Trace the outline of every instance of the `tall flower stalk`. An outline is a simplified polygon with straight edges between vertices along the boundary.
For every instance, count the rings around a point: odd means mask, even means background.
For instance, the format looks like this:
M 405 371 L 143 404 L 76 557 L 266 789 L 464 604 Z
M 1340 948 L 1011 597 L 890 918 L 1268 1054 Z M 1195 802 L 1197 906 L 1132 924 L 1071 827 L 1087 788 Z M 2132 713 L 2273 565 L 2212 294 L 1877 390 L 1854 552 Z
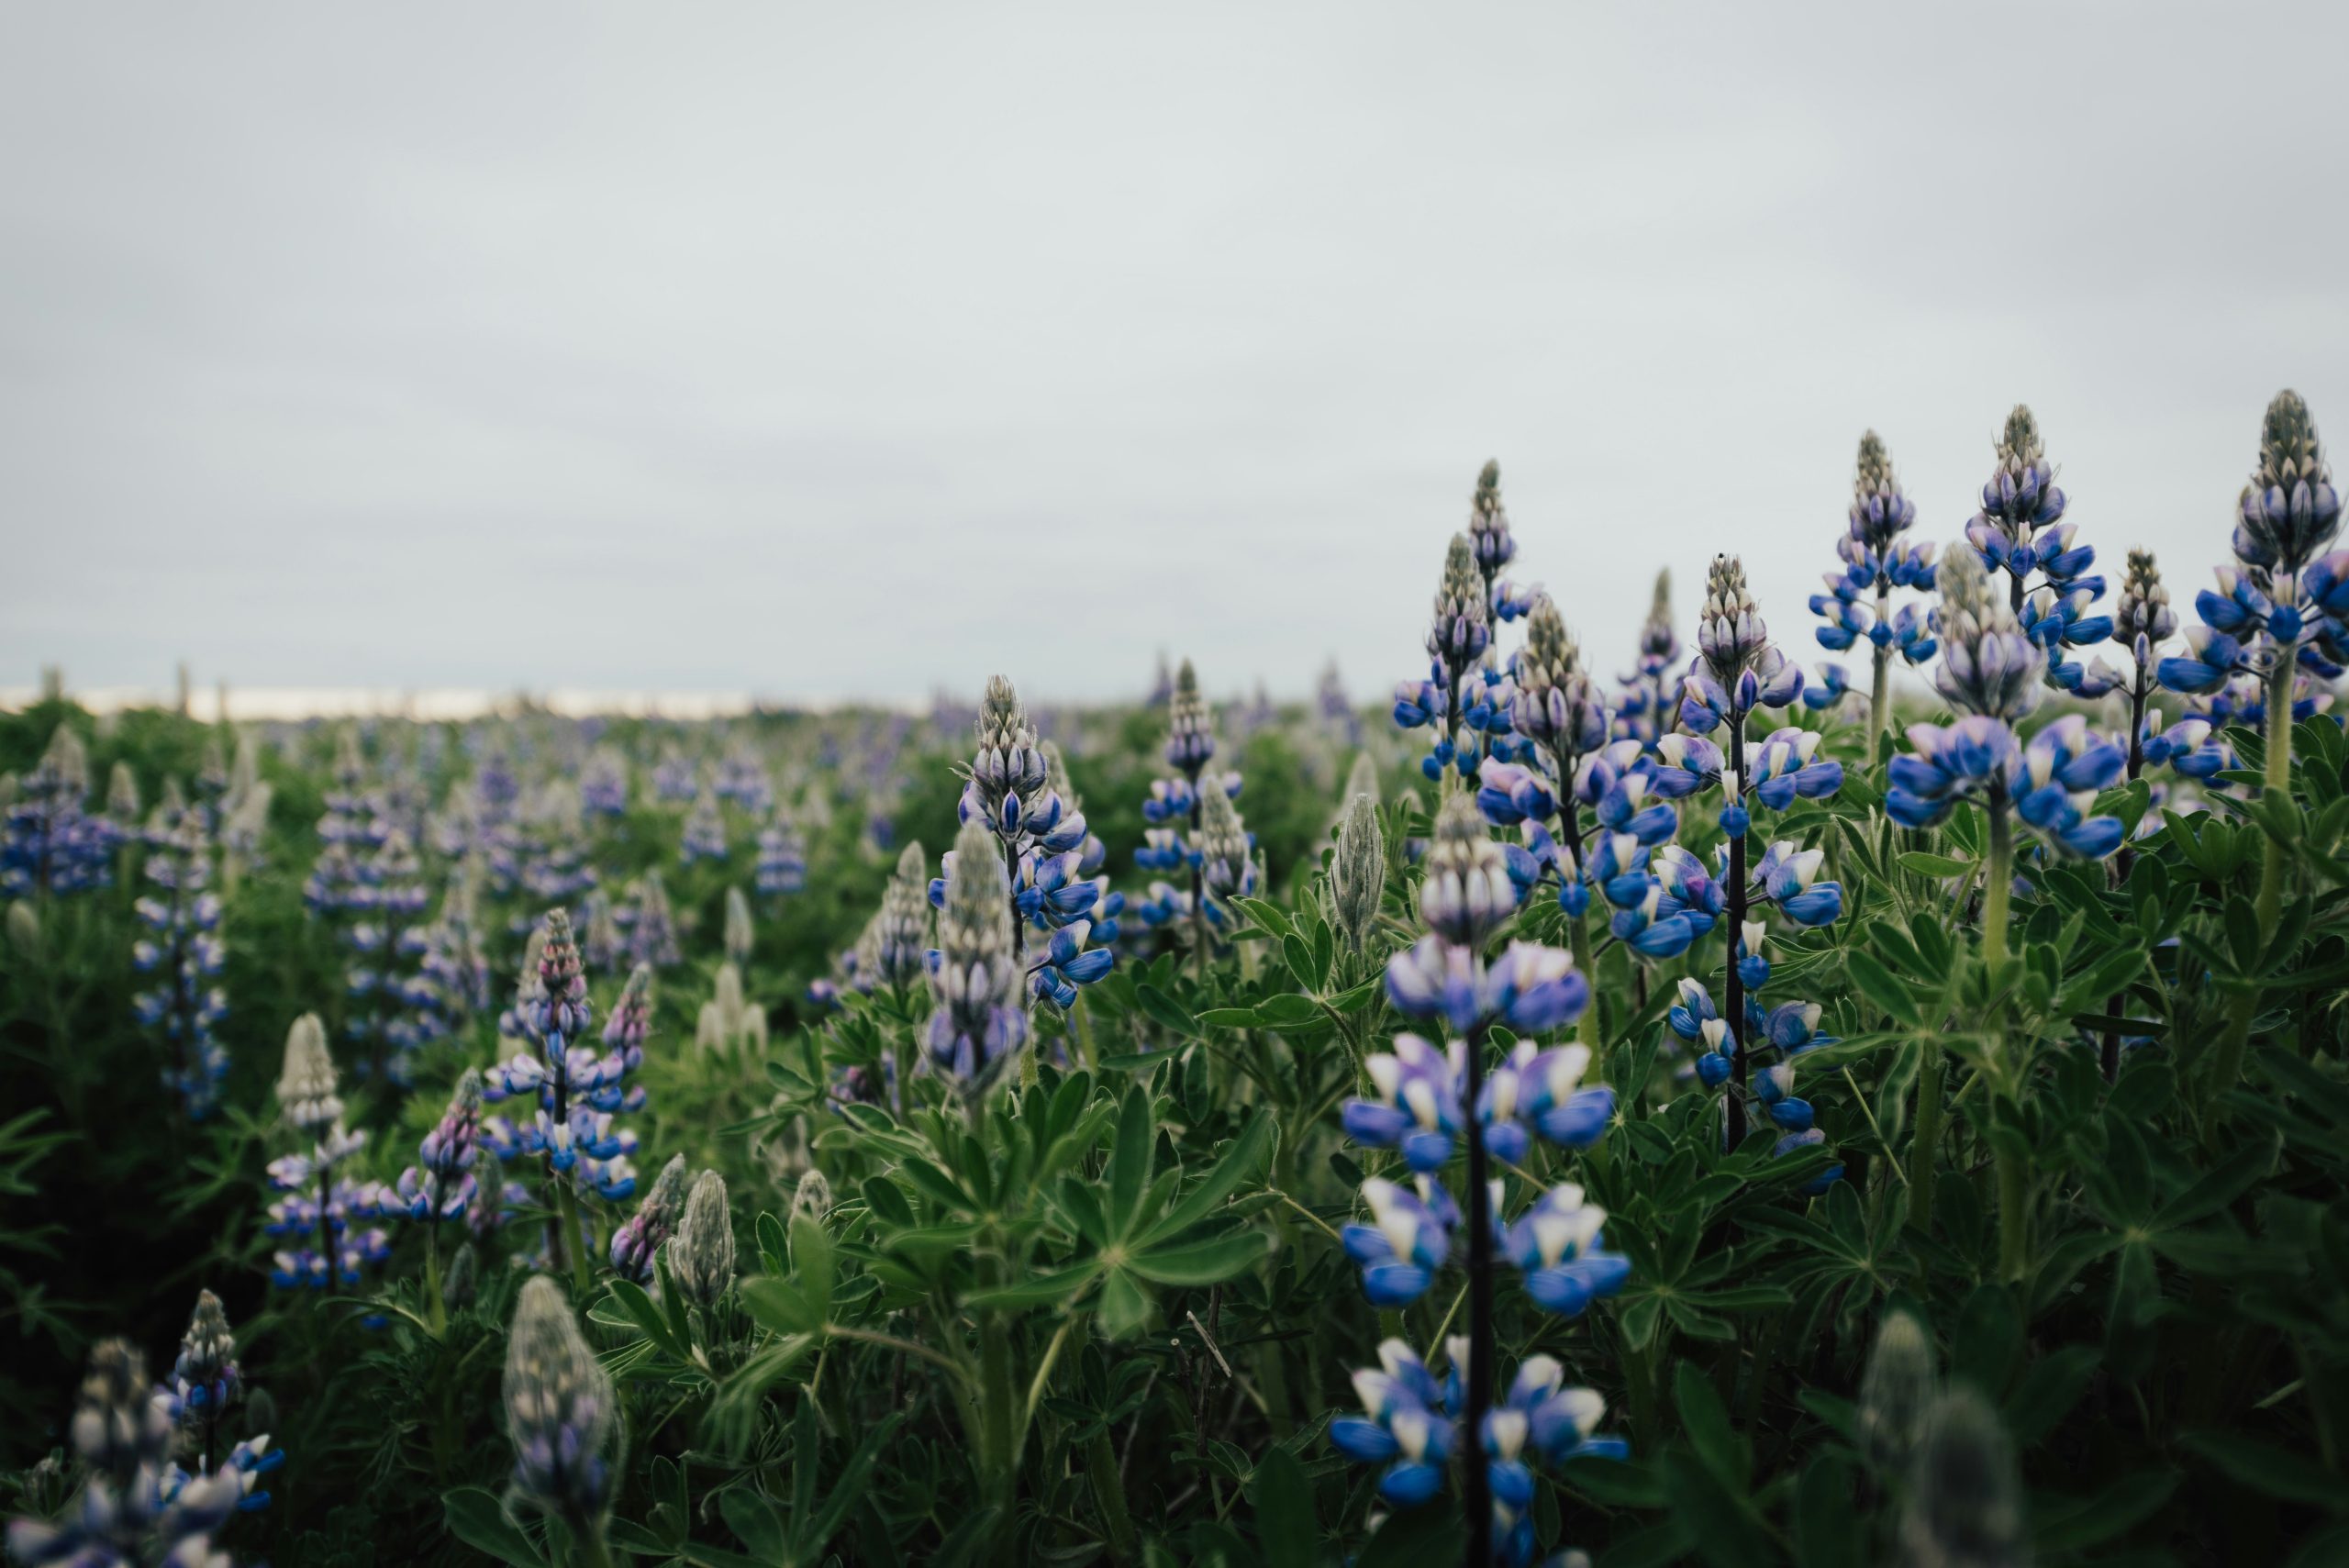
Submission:
M 1933 639 L 1913 604 L 1894 614 L 1890 596 L 1896 585 L 1930 591 L 1934 585 L 1933 546 L 1903 545 L 1899 538 L 1915 521 L 1916 505 L 1903 494 L 1881 439 L 1871 429 L 1861 437 L 1846 534 L 1836 544 L 1842 569 L 1825 574 L 1826 594 L 1812 596 L 1809 607 L 1826 622 L 1815 631 L 1820 645 L 1832 651 L 1849 651 L 1861 637 L 1870 642 L 1872 662 L 1869 743 L 1871 759 L 1889 722 L 1889 663 L 1896 652 L 1911 666 L 1930 661 L 1936 650 Z
M 1723 730 L 1725 762 L 1720 774 L 1727 799 L 1720 822 L 1728 840 L 1724 910 L 1728 949 L 1725 958 L 1727 1016 L 1734 1021 L 1745 1018 L 1744 984 L 1740 972 L 1749 901 L 1744 784 L 1747 773 L 1745 722 L 1757 707 L 1784 708 L 1801 695 L 1802 672 L 1770 641 L 1767 626 L 1749 594 L 1740 559 L 1725 554 L 1714 558 L 1699 623 L 1698 662 L 1684 684 L 1679 722 L 1684 728 L 1703 736 Z M 1728 1146 L 1737 1148 L 1745 1134 L 1742 1093 L 1729 1099 Z M 1742 1092 L 1747 1079 L 1747 1053 L 1741 1051 L 1734 1062 L 1736 1082 Z
M 1491 1563 L 1497 1529 L 1505 1540 L 1519 1526 L 1527 1499 L 1509 1471 L 1523 1437 L 1510 1419 L 1493 1422 L 1495 1251 L 1504 1247 L 1538 1306 L 1570 1317 L 1622 1284 L 1629 1264 L 1600 1248 L 1604 1212 L 1584 1203 L 1581 1187 L 1564 1184 L 1541 1195 L 1504 1237 L 1495 1223 L 1493 1160 L 1521 1165 L 1534 1131 L 1565 1148 L 1586 1148 L 1602 1135 L 1613 1114 L 1612 1092 L 1581 1084 L 1592 1053 L 1580 1044 L 1543 1051 L 1529 1040 L 1489 1073 L 1485 1058 L 1493 1027 L 1504 1024 L 1520 1036 L 1536 1036 L 1570 1025 L 1589 1006 L 1589 988 L 1567 952 L 1519 941 L 1489 962 L 1485 950 L 1515 917 L 1520 896 L 1508 857 L 1470 795 L 1452 794 L 1440 807 L 1419 898 L 1425 935 L 1388 962 L 1388 998 L 1404 1016 L 1438 1021 L 1461 1034 L 1447 1052 L 1413 1035 L 1365 1064 L 1375 1093 L 1345 1107 L 1346 1130 L 1360 1142 L 1398 1150 L 1415 1178 L 1414 1189 L 1378 1180 L 1364 1187 L 1373 1223 L 1350 1228 L 1343 1239 L 1375 1305 L 1395 1307 L 1422 1295 L 1452 1254 L 1455 1232 L 1464 1224 L 1469 1331 L 1453 1358 L 1458 1397 L 1442 1402 L 1473 1441 L 1462 1476 L 1470 1565 Z M 1376 1399 L 1364 1393 L 1370 1423 L 1331 1435 L 1353 1459 L 1438 1462 L 1454 1451 L 1443 1427 L 1397 1432 Z M 1440 1176 L 1458 1144 L 1465 1143 L 1465 1214 L 1442 1185 Z M 1408 1475 L 1391 1501 L 1424 1501 L 1442 1477 L 1439 1462 L 1431 1472 Z
M 2054 854 L 2099 860 L 2118 849 L 2124 832 L 2117 817 L 2087 816 L 2097 792 L 2115 782 L 2127 765 L 2122 750 L 2089 732 L 2080 715 L 2057 719 L 2023 745 L 2012 727 L 2039 703 L 2048 653 L 2023 630 L 2006 595 L 1999 595 L 1976 552 L 1953 549 L 1940 569 L 1942 659 L 1935 684 L 1946 701 L 1965 717 L 1951 726 L 1917 725 L 1908 731 L 1913 752 L 1893 759 L 1887 813 L 1904 827 L 1925 828 L 1945 819 L 1961 801 L 1978 798 L 1987 820 L 1981 926 L 1983 961 L 1995 976 L 2006 962 L 2015 861 L 2015 825 L 2020 819 Z M 1930 1228 L 1946 1065 L 1931 1051 L 1919 1080 L 1909 1184 L 1910 1222 Z M 2018 1277 L 2027 1245 L 2027 1152 L 2002 1142 L 1998 1148 L 2002 1267 L 2009 1278 Z M 2022 1066 L 2003 1040 L 1991 1053 L 1995 1076 L 2010 1095 L 2020 1090 Z
M 2273 808 L 2288 804 L 2297 675 L 2303 666 L 2325 679 L 2337 677 L 2349 656 L 2349 550 L 2320 555 L 2340 532 L 2342 507 L 2310 413 L 2299 395 L 2287 389 L 2272 400 L 2264 419 L 2259 463 L 2241 495 L 2232 542 L 2237 566 L 2220 570 L 2218 588 L 2197 595 L 2196 609 L 2202 625 L 2188 632 L 2190 654 L 2161 661 L 2157 678 L 2169 689 L 2198 694 L 2217 693 L 2240 673 L 2265 681 L 2263 792 Z M 2237 991 L 2205 1094 L 2213 1106 L 2239 1079 L 2259 997 L 2249 987 Z M 2288 875 L 2285 842 L 2273 831 L 2267 833 L 2255 908 L 2263 934 L 2277 928 Z

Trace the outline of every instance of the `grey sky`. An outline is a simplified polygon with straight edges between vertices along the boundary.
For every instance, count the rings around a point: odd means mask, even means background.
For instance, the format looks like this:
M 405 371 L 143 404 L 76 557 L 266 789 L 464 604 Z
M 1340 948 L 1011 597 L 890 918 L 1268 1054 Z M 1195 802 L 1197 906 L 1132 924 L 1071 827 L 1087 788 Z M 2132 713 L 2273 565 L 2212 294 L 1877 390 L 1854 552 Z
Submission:
M 916 697 L 1000 669 L 1045 695 L 1133 694 L 1159 648 L 1195 655 L 1210 687 L 1302 693 L 1330 655 L 1364 698 L 1413 672 L 1442 555 L 1482 460 L 1499 456 L 1525 577 L 1549 585 L 1603 672 L 1620 669 L 1658 564 L 1678 575 L 1684 629 L 1714 550 L 1741 550 L 1780 640 L 1815 660 L 1805 599 L 1831 559 L 1859 430 L 1881 429 L 1934 539 L 1961 528 L 2008 406 L 2029 400 L 2099 554 L 2150 542 L 2187 598 L 2219 556 L 2267 396 L 2296 384 L 2336 440 L 2349 442 L 2347 6 L 2200 5 L 1113 7 L 17 5 L 0 28 L 0 686 L 61 661 L 76 684 L 166 684 L 175 658 L 238 684 L 738 689 L 803 697 Z

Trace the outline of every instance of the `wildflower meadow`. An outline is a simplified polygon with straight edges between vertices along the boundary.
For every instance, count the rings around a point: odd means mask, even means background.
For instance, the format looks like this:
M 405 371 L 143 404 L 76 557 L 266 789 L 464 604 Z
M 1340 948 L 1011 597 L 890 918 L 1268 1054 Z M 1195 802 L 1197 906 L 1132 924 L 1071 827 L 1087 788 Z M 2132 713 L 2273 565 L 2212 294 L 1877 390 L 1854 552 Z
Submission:
M 974 706 L 579 718 L 518 703 L 492 719 L 205 723 L 166 707 L 90 714 L 63 687 L 0 720 L 0 1297 L 7 1558 L 78 1568 L 291 1565 L 1403 1565 L 2334 1564 L 2349 1556 L 2349 740 L 2332 706 L 2349 651 L 2342 505 L 2310 411 L 2288 391 L 2242 419 L 2247 477 L 2209 474 L 2205 555 L 2159 562 L 2059 481 L 2057 440 L 2027 410 L 1914 439 L 1993 449 L 1974 516 L 1923 517 L 1877 435 L 1861 438 L 1849 492 L 1817 475 L 1820 589 L 1806 605 L 1757 603 L 1725 521 L 1704 583 L 1660 581 L 1636 646 L 1586 648 L 1544 580 L 1644 599 L 1648 586 L 1577 576 L 1574 519 L 1510 517 L 1499 466 L 1463 463 L 1464 516 L 1428 519 L 1428 605 L 1398 605 L 1375 702 L 1330 672 L 1275 703 L 1186 637 L 1179 602 L 1134 601 L 1177 657 L 1119 707 L 1045 701 L 1067 650 L 1040 635 L 1032 667 L 949 673 Z

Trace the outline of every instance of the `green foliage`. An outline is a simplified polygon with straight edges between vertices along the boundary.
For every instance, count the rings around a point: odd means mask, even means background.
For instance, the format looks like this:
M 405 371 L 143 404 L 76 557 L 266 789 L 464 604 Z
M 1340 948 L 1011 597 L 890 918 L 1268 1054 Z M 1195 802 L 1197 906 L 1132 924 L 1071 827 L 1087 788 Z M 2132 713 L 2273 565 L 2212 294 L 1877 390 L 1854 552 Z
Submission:
M 599 1542 L 513 1506 L 497 1381 L 517 1283 L 546 1216 L 532 1207 L 483 1246 L 478 1293 L 434 1329 L 421 1227 L 395 1223 L 392 1269 L 325 1300 L 269 1290 L 264 1164 L 289 1147 L 269 1096 L 287 1025 L 308 1009 L 340 1022 L 343 955 L 301 905 L 333 739 L 323 726 L 273 735 L 261 762 L 276 795 L 260 859 L 228 887 L 225 1112 L 191 1128 L 157 1082 L 157 1045 L 128 1016 L 131 885 L 43 905 L 39 949 L 0 956 L 0 1298 L 10 1309 L 3 1464 L 22 1472 L 56 1446 L 90 1340 L 127 1332 L 163 1366 L 199 1285 L 228 1298 L 250 1386 L 268 1392 L 289 1464 L 223 1544 L 279 1564 L 591 1561 L 693 1564 L 1437 1562 L 1457 1557 L 1460 1522 L 1447 1501 L 1371 1524 L 1375 1474 L 1340 1461 L 1322 1431 L 1385 1334 L 1429 1347 L 1457 1318 L 1452 1280 L 1402 1313 L 1374 1313 L 1337 1241 L 1362 1181 L 1399 1162 L 1342 1139 L 1336 1113 L 1397 1028 L 1379 974 L 1412 929 L 1408 841 L 1427 836 L 1427 802 L 1392 794 L 1382 812 L 1391 871 L 1371 951 L 1352 952 L 1323 907 L 1321 862 L 1347 753 L 1295 715 L 1235 746 L 1247 814 L 1273 872 L 1204 955 L 1130 918 L 1116 967 L 1067 1018 L 1039 1008 L 1035 1062 L 975 1105 L 918 1066 L 927 992 L 879 990 L 830 1013 L 807 1000 L 877 904 L 890 857 L 867 840 L 873 810 L 935 854 L 952 840 L 958 736 L 921 739 L 880 802 L 816 758 L 861 721 L 775 715 L 741 730 L 785 767 L 809 842 L 807 890 L 760 904 L 746 985 L 771 1025 L 768 1050 L 696 1048 L 692 1022 L 714 985 L 726 889 L 747 885 L 751 820 L 729 807 L 731 862 L 679 867 L 677 810 L 652 802 L 643 774 L 674 728 L 617 723 L 606 740 L 639 760 L 636 805 L 587 834 L 607 889 L 662 868 L 682 923 L 686 961 L 661 976 L 638 1159 L 648 1175 L 674 1152 L 727 1176 L 742 1277 L 714 1304 L 599 1267 L 575 1309 L 624 1407 L 610 1516 Z M 1937 1388 L 1984 1400 L 2017 1457 L 2030 1546 L 2042 1564 L 2334 1561 L 2349 1532 L 2349 1089 L 2342 983 L 2349 978 L 2349 744 L 2320 720 L 2299 727 L 2290 800 L 2106 801 L 2149 826 L 2121 865 L 2025 864 L 2008 952 L 1983 953 L 1976 924 L 1988 840 L 1971 811 L 1930 833 L 1893 828 L 1858 734 L 1830 732 L 1850 784 L 1773 829 L 1829 851 L 1848 902 L 1840 923 L 1773 942 L 1771 995 L 1816 1001 L 1832 1043 L 1803 1058 L 1803 1085 L 1832 1148 L 1774 1159 L 1768 1133 L 1722 1150 L 1716 1101 L 1676 1076 L 1681 1047 L 1661 1023 L 1676 975 L 1719 965 L 1718 943 L 1648 966 L 1609 940 L 1591 952 L 1600 1076 L 1619 1091 L 1619 1124 L 1575 1169 L 1634 1268 L 1623 1293 L 1568 1324 L 1513 1303 L 1499 1317 L 1502 1363 L 1547 1353 L 1605 1396 L 1633 1458 L 1575 1461 L 1537 1484 L 1538 1533 L 1610 1564 L 1886 1562 L 1925 1476 L 1864 1441 L 1863 1369 L 1888 1310 L 1924 1325 Z M 86 733 L 98 773 L 126 760 L 149 796 L 198 767 L 207 734 L 166 714 L 100 725 L 53 703 L 0 721 L 0 768 L 29 765 L 61 719 Z M 1069 768 L 1122 887 L 1160 736 L 1155 714 L 1093 715 Z M 412 1096 L 345 1075 L 370 1177 L 395 1176 L 462 1070 L 498 1050 L 487 1016 L 424 1058 Z M 384 724 L 368 736 L 374 766 L 413 756 L 429 794 L 466 773 L 462 736 Z M 2286 845 L 2292 874 L 2271 920 L 2257 899 L 2266 844 Z M 518 896 L 490 911 L 500 973 L 518 956 Z M 526 714 L 494 738 L 551 751 L 563 727 Z M 897 1094 L 843 1104 L 832 1088 L 854 1066 Z M 1564 941 L 1564 917 L 1544 906 L 1520 917 L 1522 935 Z M 2220 1047 L 2239 1003 L 2254 1020 L 2239 1068 Z M 1917 1142 L 1925 1085 L 1943 1108 L 1932 1147 Z M 1560 1180 L 1565 1167 L 1540 1150 L 1518 1181 Z M 591 1211 L 601 1240 L 625 1204 Z M 1804 1192 L 1836 1160 L 1846 1179 Z

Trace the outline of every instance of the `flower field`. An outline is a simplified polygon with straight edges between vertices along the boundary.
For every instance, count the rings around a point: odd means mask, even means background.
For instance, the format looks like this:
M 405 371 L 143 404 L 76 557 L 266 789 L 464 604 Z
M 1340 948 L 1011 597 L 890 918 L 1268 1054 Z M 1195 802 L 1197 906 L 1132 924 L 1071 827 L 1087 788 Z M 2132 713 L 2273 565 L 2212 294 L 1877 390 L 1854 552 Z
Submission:
M 11 1561 L 59 1564 L 2331 1564 L 2349 1560 L 2349 740 L 2331 706 L 2349 651 L 2349 552 L 2315 423 L 2291 393 L 2243 424 L 2249 482 L 2211 474 L 2209 560 L 2169 562 L 2077 523 L 2031 412 L 2007 418 L 1974 517 L 1922 519 L 1876 436 L 1862 440 L 1843 521 L 1821 475 L 1820 590 L 1807 606 L 1755 604 L 1736 555 L 1656 597 L 1637 647 L 1582 648 L 1540 579 L 1571 576 L 1572 528 L 1511 517 L 1488 464 L 1455 531 L 1431 521 L 1431 614 L 1397 607 L 1392 704 L 1357 705 L 1330 671 L 1310 702 L 1223 701 L 1211 647 L 1112 709 L 1034 701 L 1051 670 L 955 673 L 975 705 L 674 721 L 513 710 L 483 721 L 206 724 L 158 708 L 93 717 L 62 691 L 0 720 L 0 1397 Z

